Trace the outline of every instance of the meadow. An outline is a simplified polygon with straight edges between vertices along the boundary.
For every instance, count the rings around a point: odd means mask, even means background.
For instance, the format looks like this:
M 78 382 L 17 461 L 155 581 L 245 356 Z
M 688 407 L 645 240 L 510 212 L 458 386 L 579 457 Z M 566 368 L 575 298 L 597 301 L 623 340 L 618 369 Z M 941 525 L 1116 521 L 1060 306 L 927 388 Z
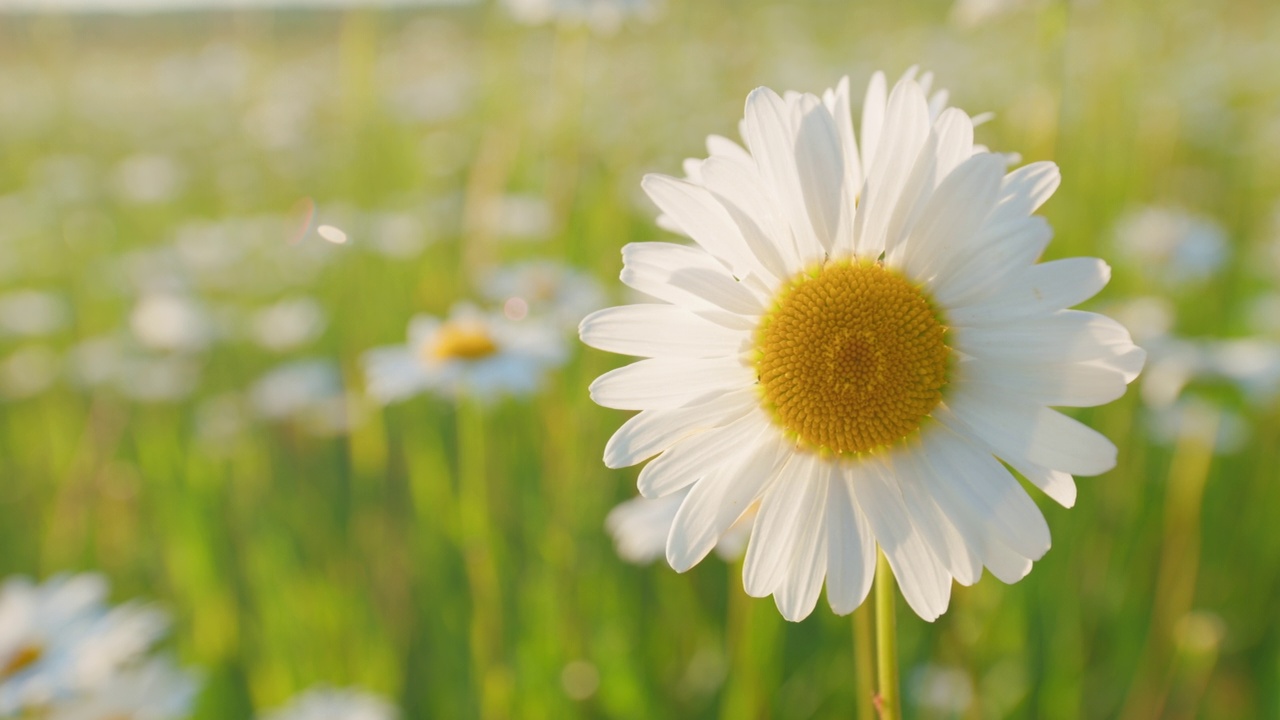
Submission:
M 979 143 L 1061 165 L 1063 185 L 1042 211 L 1056 232 L 1045 259 L 1093 254 L 1112 263 L 1112 283 L 1085 307 L 1116 314 L 1150 353 L 1144 376 L 1116 403 L 1074 414 L 1111 438 L 1121 450 L 1115 471 L 1081 481 L 1078 503 L 1068 511 L 1032 490 L 1053 532 L 1053 547 L 1022 582 L 955 587 L 950 610 L 931 625 L 898 607 L 906 718 L 1280 718 L 1280 481 L 1280 5 L 1258 2 L 1031 2 L 982 21 L 962 22 L 949 3 L 668 0 L 661 15 L 602 32 L 575 25 L 518 25 L 499 4 L 394 10 L 201 12 L 138 17 L 0 14 L 0 577 L 96 571 L 110 579 L 112 600 L 152 599 L 174 619 L 164 647 L 203 677 L 195 719 L 250 718 L 313 685 L 357 686 L 391 699 L 407 718 L 857 718 L 852 622 L 824 605 L 800 624 L 783 621 L 772 601 L 743 594 L 741 563 L 711 558 L 685 574 L 620 559 L 604 524 L 611 507 L 634 496 L 637 468 L 610 471 L 600 461 L 605 442 L 627 415 L 592 404 L 586 385 L 625 359 L 580 346 L 569 321 L 560 328 L 565 357 L 533 393 L 487 400 L 426 393 L 384 406 L 370 398 L 360 358 L 368 349 L 401 343 L 414 314 L 444 315 L 459 301 L 509 310 L 514 292 L 492 289 L 495 270 L 544 260 L 593 278 L 601 306 L 625 301 L 619 250 L 627 242 L 670 239 L 638 185 L 645 172 L 677 174 L 712 132 L 735 138 L 745 96 L 756 86 L 819 92 L 849 74 L 856 104 L 872 71 L 931 70 L 959 108 L 995 115 L 978 129 Z

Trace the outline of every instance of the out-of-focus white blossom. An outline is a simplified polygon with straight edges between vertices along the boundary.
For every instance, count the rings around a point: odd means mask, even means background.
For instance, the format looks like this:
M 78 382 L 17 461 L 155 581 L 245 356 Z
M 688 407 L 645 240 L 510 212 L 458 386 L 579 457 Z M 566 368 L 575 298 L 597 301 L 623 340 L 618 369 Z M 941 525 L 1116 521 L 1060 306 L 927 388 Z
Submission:
M 1146 421 L 1152 440 L 1163 445 L 1173 445 L 1188 439 L 1211 447 L 1216 454 L 1233 454 L 1243 448 L 1250 431 L 1248 424 L 1239 414 L 1209 400 L 1193 395 L 1186 395 L 1169 407 L 1146 410 Z
M 288 705 L 265 716 L 263 720 L 396 720 L 400 714 L 395 707 L 382 698 L 359 689 L 318 687 L 309 690 L 294 698 Z
M 1127 213 L 1115 224 L 1114 237 L 1120 260 L 1129 263 L 1142 275 L 1157 283 L 1173 287 L 1206 280 L 1214 276 L 1228 259 L 1230 250 L 1224 229 L 1215 221 L 1177 208 L 1147 207 Z
M 317 339 L 323 332 L 326 326 L 325 312 L 314 298 L 304 296 L 284 299 L 255 313 L 250 324 L 251 335 L 258 345 L 273 352 L 286 352 L 306 345 Z
M 156 708 L 173 706 L 171 681 L 180 683 L 188 702 L 195 690 L 190 679 L 174 680 L 176 674 L 145 670 L 144 658 L 170 624 L 163 611 L 134 601 L 113 607 L 106 605 L 106 580 L 99 575 L 58 575 L 38 585 L 25 578 L 9 578 L 0 588 L 0 716 L 10 717 L 32 711 L 58 719 L 107 720 L 111 715 L 91 713 L 95 700 L 116 703 L 129 688 L 151 692 L 145 697 L 134 696 L 134 707 L 149 701 Z M 128 715 L 143 720 L 162 720 L 182 716 L 185 706 L 170 714 Z
M 182 166 L 171 156 L 155 154 L 144 154 L 129 157 L 119 163 L 115 170 L 115 183 L 118 194 L 127 201 L 139 204 L 150 204 L 167 202 L 174 199 L 182 192 L 185 179 L 185 173 Z
M 482 312 L 470 305 L 460 304 L 453 309 L 446 320 L 420 314 L 410 322 L 406 345 L 370 349 L 363 356 L 369 394 L 377 401 L 384 404 L 399 401 L 428 390 L 451 398 L 466 397 L 489 399 L 506 394 L 523 395 L 535 392 L 546 370 L 563 361 L 565 353 L 563 335 L 549 324 L 532 319 L 514 323 L 499 314 Z
M 564 264 L 549 260 L 538 260 L 513 265 L 492 271 L 482 283 L 482 291 L 489 300 L 503 304 L 506 317 L 511 320 L 521 320 L 526 316 L 547 317 L 557 325 L 566 329 L 574 328 L 588 314 L 603 307 L 607 301 L 601 285 L 593 278 Z
M 320 359 L 306 359 L 280 365 L 257 380 L 249 390 L 250 405 L 258 416 L 269 420 L 297 422 L 302 428 L 316 435 L 331 435 L 347 432 L 363 420 L 361 406 L 357 399 L 344 391 L 340 370 L 333 361 Z
M 0 336 L 5 335 L 31 337 L 46 336 L 64 328 L 68 320 L 69 312 L 65 299 L 53 293 L 33 290 L 22 290 L 0 296 Z
M 145 295 L 138 301 L 130 315 L 129 322 L 134 335 L 143 346 L 160 351 L 197 352 L 204 350 L 212 343 L 214 336 L 213 325 L 203 308 L 191 297 L 185 294 L 170 292 L 158 292 Z

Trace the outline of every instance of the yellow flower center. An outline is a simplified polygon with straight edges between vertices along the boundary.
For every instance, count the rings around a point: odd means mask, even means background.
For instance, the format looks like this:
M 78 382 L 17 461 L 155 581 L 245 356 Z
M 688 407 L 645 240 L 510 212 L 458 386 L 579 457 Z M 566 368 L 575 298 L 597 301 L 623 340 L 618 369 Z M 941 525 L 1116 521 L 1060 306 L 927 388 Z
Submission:
M 495 354 L 498 348 L 491 336 L 482 325 L 475 323 L 445 323 L 440 329 L 433 344 L 427 346 L 424 353 L 428 360 L 441 361 L 454 359 L 477 360 Z
M 20 648 L 0 666 L 0 679 L 8 678 L 39 661 L 43 655 L 43 649 L 37 645 L 25 645 Z
M 758 326 L 756 368 L 765 403 L 779 425 L 810 449 L 838 454 L 870 453 L 902 440 L 914 433 L 942 398 L 950 351 L 944 340 L 944 329 L 926 296 L 904 278 L 878 264 L 839 262 L 797 275 L 778 294 L 775 305 Z

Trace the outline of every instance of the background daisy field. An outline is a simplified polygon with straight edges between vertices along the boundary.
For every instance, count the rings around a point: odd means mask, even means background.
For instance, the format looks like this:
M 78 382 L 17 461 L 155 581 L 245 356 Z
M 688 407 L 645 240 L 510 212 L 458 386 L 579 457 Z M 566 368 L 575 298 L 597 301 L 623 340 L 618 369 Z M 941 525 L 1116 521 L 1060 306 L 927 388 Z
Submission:
M 625 415 L 590 403 L 587 383 L 627 359 L 581 348 L 572 329 L 588 310 L 628 300 L 616 279 L 625 242 L 668 239 L 638 183 L 645 172 L 676 174 L 711 132 L 734 137 L 744 98 L 756 86 L 817 92 L 849 74 L 855 98 L 876 69 L 893 79 L 917 63 L 969 113 L 993 112 L 977 142 L 1062 166 L 1063 185 L 1042 210 L 1056 232 L 1045 259 L 1097 255 L 1113 265 L 1112 283 L 1084 307 L 1117 316 L 1150 354 L 1144 375 L 1119 402 L 1075 413 L 1119 445 L 1117 469 L 1079 482 L 1079 500 L 1069 512 L 1033 492 L 1052 530 L 1053 547 L 1024 581 L 954 588 L 950 611 L 930 625 L 899 608 L 905 716 L 916 718 L 1280 718 L 1280 532 L 1273 517 L 1280 498 L 1280 124 L 1280 5 L 1256 2 L 763 2 L 755 0 L 677 0 L 620 22 L 520 24 L 501 3 L 321 10 L 249 9 L 146 15 L 5 13 L 0 0 L 0 577 L 102 572 L 113 600 L 152 599 L 173 618 L 162 648 L 202 677 L 193 718 L 250 718 L 315 685 L 364 687 L 401 707 L 404 717 L 804 718 L 853 715 L 851 621 L 823 608 L 795 625 L 742 591 L 740 561 L 710 560 L 683 574 L 621 560 L 604 525 L 611 507 L 635 495 L 635 469 L 606 470 L 599 456 Z M 460 302 L 556 328 L 562 355 L 532 394 L 460 401 L 444 390 L 382 405 L 369 395 L 361 357 L 371 348 L 401 344 L 413 315 L 445 316 Z M 523 285 L 511 270 L 542 268 Z

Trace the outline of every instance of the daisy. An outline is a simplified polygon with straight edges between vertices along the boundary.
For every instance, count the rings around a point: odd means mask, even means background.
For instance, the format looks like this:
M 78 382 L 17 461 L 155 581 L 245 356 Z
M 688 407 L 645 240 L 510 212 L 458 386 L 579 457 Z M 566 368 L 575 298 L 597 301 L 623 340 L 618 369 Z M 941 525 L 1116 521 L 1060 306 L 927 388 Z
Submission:
M 73 576 L 59 575 L 38 586 L 25 578 L 9 579 L 0 588 L 0 715 L 5 717 L 23 708 L 47 706 L 113 682 L 116 671 L 145 654 L 167 629 L 167 618 L 160 610 L 132 602 L 111 609 L 105 603 L 107 587 L 102 576 L 86 574 Z
M 1066 309 L 1094 295 L 1109 280 L 1109 267 L 1098 259 L 1079 258 L 1036 264 L 1052 233 L 1035 211 L 1059 185 L 1057 166 L 1042 161 L 1007 173 L 1008 158 L 974 146 L 972 119 L 958 108 L 932 113 L 925 89 L 909 74 L 888 93 L 882 75 L 872 79 L 858 137 L 851 126 L 847 80 L 822 96 L 757 89 L 748 98 L 741 128 L 746 147 L 715 152 L 699 165 L 700 183 L 651 174 L 642 186 L 670 221 L 697 244 L 642 243 L 625 246 L 622 282 L 663 302 L 604 309 L 584 319 L 579 334 L 591 347 L 645 358 L 599 377 L 589 391 L 603 407 L 640 411 L 609 440 L 604 459 L 609 467 L 631 466 L 657 455 L 639 474 L 639 491 L 655 499 L 688 488 L 667 540 L 666 559 L 684 572 L 706 556 L 747 507 L 760 503 L 744 564 L 744 589 L 755 597 L 772 595 L 785 619 L 800 620 L 813 611 L 825 579 L 828 603 L 839 615 L 854 611 L 870 589 L 879 546 L 913 611 L 931 621 L 947 609 L 952 581 L 976 583 L 984 567 L 1006 583 L 1022 578 L 1051 545 L 1046 520 L 1002 460 L 1063 506 L 1075 503 L 1074 475 L 1096 475 L 1114 467 L 1116 449 L 1106 438 L 1050 406 L 1093 406 L 1117 399 L 1137 374 L 1145 357 L 1122 326 L 1104 316 Z
M 527 394 L 535 391 L 545 370 L 561 362 L 564 355 L 563 343 L 553 327 L 532 319 L 517 323 L 509 321 L 501 315 L 482 312 L 470 305 L 462 304 L 454 308 L 446 320 L 423 315 L 410 321 L 407 345 L 371 349 L 363 357 L 370 395 L 383 404 L 399 401 L 428 390 L 450 397 L 469 396 L 488 398 L 503 394 Z
M 395 720 L 399 715 L 395 708 L 382 698 L 354 689 L 315 688 L 307 691 L 297 697 L 286 707 L 266 715 L 268 720 Z

